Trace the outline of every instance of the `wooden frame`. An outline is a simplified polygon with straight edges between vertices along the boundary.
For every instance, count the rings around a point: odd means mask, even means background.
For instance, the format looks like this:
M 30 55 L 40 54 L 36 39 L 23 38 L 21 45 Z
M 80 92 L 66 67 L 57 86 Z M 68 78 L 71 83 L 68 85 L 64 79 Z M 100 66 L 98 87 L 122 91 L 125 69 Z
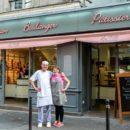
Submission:
M 122 125 L 123 121 L 123 116 L 125 115 L 129 115 L 130 114 L 130 110 L 128 113 L 128 111 L 126 112 L 122 111 L 122 104 L 121 95 L 120 86 L 121 88 L 120 83 L 120 77 L 130 77 L 130 72 L 123 72 L 125 73 L 120 73 L 116 75 L 117 81 L 117 88 L 118 102 L 119 112 L 120 122 Z

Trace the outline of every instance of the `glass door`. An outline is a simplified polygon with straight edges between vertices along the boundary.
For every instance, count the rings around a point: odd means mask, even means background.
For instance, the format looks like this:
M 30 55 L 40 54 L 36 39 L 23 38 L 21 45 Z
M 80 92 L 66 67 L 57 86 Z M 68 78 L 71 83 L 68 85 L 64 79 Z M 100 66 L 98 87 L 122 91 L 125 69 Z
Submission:
M 4 50 L 0 50 L 0 105 L 3 105 L 4 103 L 4 94 L 5 96 L 4 92 L 5 86 L 4 87 L 5 83 L 5 72 L 4 74 L 5 70 L 5 51 Z
M 91 84 L 92 88 L 92 102 L 91 107 L 95 106 L 96 104 L 96 99 L 100 98 L 99 97 L 99 94 L 100 90 L 98 86 L 99 86 L 99 69 L 98 65 L 99 57 L 99 49 L 96 47 L 92 47 L 91 55 L 92 59 L 91 57 L 92 69 L 92 80 Z

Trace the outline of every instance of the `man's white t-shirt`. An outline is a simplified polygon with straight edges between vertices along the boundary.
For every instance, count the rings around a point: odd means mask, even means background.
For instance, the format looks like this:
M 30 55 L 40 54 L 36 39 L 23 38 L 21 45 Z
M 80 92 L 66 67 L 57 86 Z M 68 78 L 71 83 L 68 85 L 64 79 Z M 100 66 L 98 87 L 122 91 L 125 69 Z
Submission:
M 31 76 L 30 81 L 31 79 L 34 83 L 36 80 L 37 84 L 37 87 L 40 88 L 41 88 L 41 92 L 38 92 L 37 95 L 37 107 L 45 106 L 47 105 L 51 105 L 53 104 L 52 100 L 51 85 L 50 80 L 52 73 L 51 71 L 45 71 L 39 70 L 37 71 Z

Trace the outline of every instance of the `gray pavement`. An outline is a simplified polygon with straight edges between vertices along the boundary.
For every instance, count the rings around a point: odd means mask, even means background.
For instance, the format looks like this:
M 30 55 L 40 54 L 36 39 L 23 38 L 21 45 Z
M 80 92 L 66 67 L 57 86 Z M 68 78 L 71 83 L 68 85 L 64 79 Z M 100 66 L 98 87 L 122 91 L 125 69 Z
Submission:
M 49 130 L 47 129 L 54 130 L 58 129 L 65 130 L 106 130 L 105 125 L 105 118 L 94 117 L 88 116 L 65 116 L 64 122 L 65 124 L 65 126 L 61 128 L 56 128 L 54 127 L 50 128 L 46 128 L 45 126 L 42 128 L 37 128 L 37 113 L 33 113 L 33 125 L 32 130 Z M 28 112 L 15 111 L 11 110 L 4 110 L 0 109 L 0 130 L 28 130 Z M 130 130 L 130 118 L 129 120 L 125 120 L 124 124 L 121 126 L 118 119 L 111 119 L 111 126 L 110 130 Z M 54 114 L 53 116 L 53 122 L 54 120 Z

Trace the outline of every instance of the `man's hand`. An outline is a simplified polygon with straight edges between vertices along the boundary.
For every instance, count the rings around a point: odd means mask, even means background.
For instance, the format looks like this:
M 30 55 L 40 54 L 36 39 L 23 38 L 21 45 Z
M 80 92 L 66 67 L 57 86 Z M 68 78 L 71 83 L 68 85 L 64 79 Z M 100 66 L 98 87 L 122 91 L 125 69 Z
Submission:
M 37 92 L 41 92 L 41 88 L 35 88 L 36 93 Z

